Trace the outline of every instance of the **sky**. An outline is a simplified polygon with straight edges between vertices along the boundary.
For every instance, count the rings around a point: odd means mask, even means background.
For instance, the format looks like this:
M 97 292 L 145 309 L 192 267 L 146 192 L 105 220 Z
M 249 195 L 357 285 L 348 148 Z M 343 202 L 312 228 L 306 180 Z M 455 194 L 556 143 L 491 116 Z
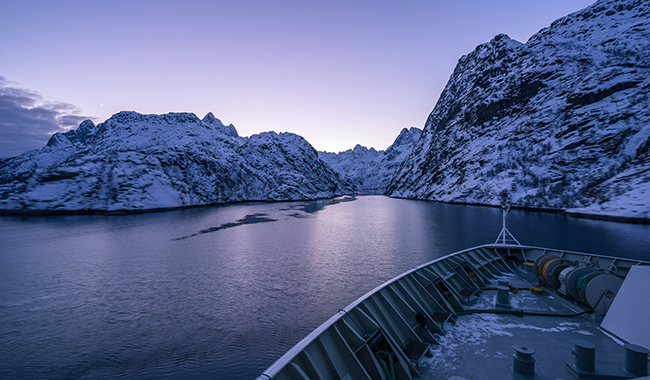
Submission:
M 296 133 L 306 138 L 316 149 L 337 152 L 353 148 L 357 144 L 385 150 L 405 126 L 422 128 L 460 57 L 502 32 L 522 42 L 556 19 L 592 4 L 586 0 L 519 0 L 391 1 L 385 0 L 275 1 L 186 1 L 0 0 L 0 157 L 10 157 L 31 149 L 41 149 L 52 133 L 75 128 L 85 118 L 100 123 L 119 111 L 128 110 L 144 113 L 192 112 L 201 118 L 210 111 L 225 124 L 233 124 L 242 136 L 268 131 Z

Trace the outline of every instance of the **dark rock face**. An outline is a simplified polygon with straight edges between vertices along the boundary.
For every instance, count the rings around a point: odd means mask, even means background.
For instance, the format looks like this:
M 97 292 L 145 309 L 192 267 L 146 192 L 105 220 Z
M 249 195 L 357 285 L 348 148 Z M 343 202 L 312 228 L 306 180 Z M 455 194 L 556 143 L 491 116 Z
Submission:
M 378 151 L 373 148 L 367 148 L 357 144 L 354 149 L 337 153 L 319 152 L 319 157 L 336 171 L 349 187 L 357 191 L 384 194 L 387 187 L 402 162 L 412 149 L 422 132 L 419 128 L 412 127 L 408 129 L 404 127 L 393 144 L 384 151 Z
M 530 38 L 525 45 L 500 35 L 461 58 L 439 100 L 427 121 L 421 138 L 396 174 L 387 191 L 391 196 L 464 203 L 499 204 L 505 196 L 519 206 L 559 209 L 582 213 L 644 218 L 650 216 L 650 2 L 631 0 L 605 0 L 556 21 Z
M 95 125 L 90 121 L 82 122 L 78 129 L 53 135 L 46 146 L 0 162 L 0 212 L 125 212 L 245 201 L 296 200 L 332 197 L 350 191 L 341 185 L 338 175 L 318 158 L 317 153 L 307 141 L 296 134 L 267 132 L 247 138 L 239 137 L 234 127 L 224 125 L 210 113 L 202 120 L 190 113 L 173 113 L 162 115 L 144 115 L 133 112 L 120 112 L 103 123 Z

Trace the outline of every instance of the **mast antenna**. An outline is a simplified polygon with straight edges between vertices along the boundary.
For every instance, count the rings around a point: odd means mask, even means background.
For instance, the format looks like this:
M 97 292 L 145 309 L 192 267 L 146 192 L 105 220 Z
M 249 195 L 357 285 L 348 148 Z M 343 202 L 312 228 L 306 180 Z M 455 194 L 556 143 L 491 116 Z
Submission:
M 495 242 L 495 245 L 499 244 L 501 245 L 512 244 L 521 245 L 511 232 L 507 229 L 507 215 L 510 209 L 510 204 L 509 199 L 502 204 L 502 211 L 503 209 L 502 218 L 503 223 L 501 231 L 498 236 Z

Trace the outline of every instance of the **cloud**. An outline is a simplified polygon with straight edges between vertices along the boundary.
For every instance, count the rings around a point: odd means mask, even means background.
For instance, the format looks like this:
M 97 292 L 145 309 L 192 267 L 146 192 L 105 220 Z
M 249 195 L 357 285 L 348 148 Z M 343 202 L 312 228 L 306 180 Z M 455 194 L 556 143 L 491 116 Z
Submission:
M 0 76 L 0 158 L 12 157 L 33 149 L 40 149 L 46 144 L 51 135 L 57 132 L 64 132 L 77 127 L 81 121 L 90 118 L 85 116 L 79 115 L 80 111 L 77 107 L 69 103 L 45 101 L 38 92 L 26 89 L 15 87 L 12 82 L 7 81 L 4 77 Z

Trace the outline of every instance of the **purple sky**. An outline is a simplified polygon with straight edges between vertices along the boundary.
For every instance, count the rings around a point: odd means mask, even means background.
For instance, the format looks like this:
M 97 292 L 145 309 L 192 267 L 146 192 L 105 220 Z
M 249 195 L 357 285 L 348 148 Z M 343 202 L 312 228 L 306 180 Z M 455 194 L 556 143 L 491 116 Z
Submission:
M 269 130 L 294 132 L 303 136 L 318 150 L 339 151 L 352 148 L 356 143 L 385 150 L 403 127 L 422 126 L 460 57 L 501 32 L 522 42 L 557 18 L 592 4 L 589 0 L 391 1 L 195 1 L 66 1 L 0 0 L 0 157 L 13 156 L 29 149 L 41 148 L 47 140 L 47 134 L 87 116 L 101 122 L 120 110 L 132 110 L 143 113 L 194 112 L 200 117 L 211 111 L 226 124 L 233 123 L 242 136 Z

